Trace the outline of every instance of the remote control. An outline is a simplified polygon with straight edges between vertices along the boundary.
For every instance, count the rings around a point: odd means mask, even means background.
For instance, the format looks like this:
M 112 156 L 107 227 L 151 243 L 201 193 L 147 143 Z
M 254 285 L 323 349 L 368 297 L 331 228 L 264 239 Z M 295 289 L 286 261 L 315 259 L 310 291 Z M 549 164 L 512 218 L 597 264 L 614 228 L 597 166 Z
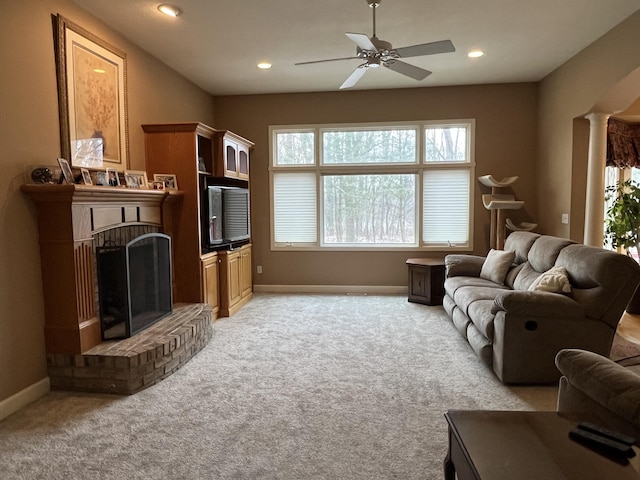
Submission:
M 569 437 L 574 440 L 604 453 L 631 458 L 636 454 L 630 446 L 598 435 L 588 431 L 577 428 L 569 432 Z
M 630 446 L 636 443 L 636 438 L 611 430 L 589 422 L 584 422 L 578 425 L 579 429 L 585 430 L 610 439 L 617 441 Z

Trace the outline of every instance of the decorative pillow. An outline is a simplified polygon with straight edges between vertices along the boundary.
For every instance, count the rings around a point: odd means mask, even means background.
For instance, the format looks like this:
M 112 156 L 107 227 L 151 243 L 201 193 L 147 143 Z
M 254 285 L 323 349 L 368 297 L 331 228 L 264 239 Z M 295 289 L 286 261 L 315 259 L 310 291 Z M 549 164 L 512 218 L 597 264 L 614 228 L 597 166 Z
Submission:
M 503 285 L 508 271 L 514 261 L 515 255 L 515 251 L 506 251 L 491 249 L 488 254 L 482 266 L 480 274 L 480 278 L 486 279 L 498 284 Z
M 550 269 L 539 276 L 528 288 L 529 291 L 540 291 L 554 293 L 571 293 L 571 285 L 569 281 L 566 269 L 561 266 L 555 266 Z

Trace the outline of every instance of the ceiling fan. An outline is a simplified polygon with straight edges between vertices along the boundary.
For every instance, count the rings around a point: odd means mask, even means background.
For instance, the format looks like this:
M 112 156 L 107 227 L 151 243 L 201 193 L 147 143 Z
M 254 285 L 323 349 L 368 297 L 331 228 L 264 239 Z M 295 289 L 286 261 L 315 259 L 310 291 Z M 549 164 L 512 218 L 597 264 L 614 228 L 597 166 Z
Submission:
M 400 58 L 455 52 L 455 48 L 451 40 L 445 40 L 393 49 L 391 43 L 377 38 L 376 33 L 376 10 L 383 0 L 365 0 L 373 12 L 373 35 L 369 38 L 366 34 L 354 33 L 345 33 L 357 45 L 356 56 L 312 61 L 300 62 L 294 65 L 303 65 L 343 60 L 358 59 L 366 61 L 356 68 L 340 87 L 342 89 L 353 87 L 369 68 L 376 68 L 382 65 L 391 70 L 419 81 L 425 78 L 433 72 L 401 61 Z

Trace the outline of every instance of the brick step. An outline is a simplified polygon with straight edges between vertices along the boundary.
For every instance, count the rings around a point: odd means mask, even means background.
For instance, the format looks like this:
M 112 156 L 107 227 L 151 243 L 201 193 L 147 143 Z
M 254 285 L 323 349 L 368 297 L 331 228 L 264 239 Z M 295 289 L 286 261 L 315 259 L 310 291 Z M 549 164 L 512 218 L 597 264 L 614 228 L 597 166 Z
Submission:
M 211 307 L 207 304 L 175 304 L 172 314 L 132 337 L 123 340 L 107 341 L 88 350 L 82 354 L 47 354 L 48 370 L 52 390 L 68 390 L 129 395 L 135 393 L 159 382 L 173 373 L 185 364 L 210 341 L 213 334 Z

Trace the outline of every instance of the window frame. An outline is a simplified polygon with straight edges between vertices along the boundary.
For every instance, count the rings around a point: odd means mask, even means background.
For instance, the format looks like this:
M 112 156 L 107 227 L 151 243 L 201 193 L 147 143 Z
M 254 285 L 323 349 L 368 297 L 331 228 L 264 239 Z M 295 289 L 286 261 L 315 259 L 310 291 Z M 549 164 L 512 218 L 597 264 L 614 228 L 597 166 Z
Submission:
M 272 251 L 422 251 L 466 252 L 473 250 L 474 240 L 475 153 L 475 118 L 466 119 L 434 120 L 411 122 L 381 122 L 330 124 L 274 125 L 269 126 L 269 168 L 270 230 L 270 246 Z M 415 229 L 416 243 L 411 245 L 387 244 L 324 244 L 324 218 L 323 177 L 329 175 L 351 175 L 399 174 L 415 174 L 415 194 L 416 208 Z M 424 244 L 423 233 L 423 185 L 425 172 L 437 169 L 464 170 L 469 172 L 469 189 L 468 242 L 456 245 L 446 244 Z M 322 132 L 341 130 L 351 131 L 360 130 L 391 129 L 395 127 L 402 128 L 414 128 L 416 132 L 416 161 L 412 163 L 376 163 L 348 164 L 322 163 Z M 288 243 L 275 241 L 274 176 L 284 172 L 312 172 L 316 175 L 316 241 L 312 243 Z M 467 161 L 437 161 L 427 162 L 426 157 L 426 129 L 430 127 L 464 127 L 467 131 Z M 314 164 L 276 165 L 277 155 L 276 135 L 280 133 L 314 132 Z

